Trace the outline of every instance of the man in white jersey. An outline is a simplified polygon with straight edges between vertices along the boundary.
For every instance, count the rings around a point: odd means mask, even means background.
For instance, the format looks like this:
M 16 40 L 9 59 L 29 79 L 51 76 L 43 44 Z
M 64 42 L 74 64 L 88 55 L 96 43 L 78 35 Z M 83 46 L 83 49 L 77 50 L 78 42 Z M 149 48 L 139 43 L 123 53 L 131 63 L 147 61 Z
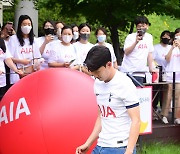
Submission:
M 153 43 L 153 39 L 152 35 L 146 32 L 149 26 L 149 22 L 147 18 L 144 16 L 139 16 L 135 19 L 135 23 L 137 32 L 135 33 L 130 34 L 126 37 L 124 45 L 124 52 L 125 54 L 122 62 L 121 71 L 132 74 L 133 77 L 141 84 L 143 84 L 145 81 L 145 72 L 147 72 L 147 63 L 149 67 L 149 71 L 152 72 L 152 64 L 153 58 L 152 60 Z M 134 82 L 136 86 L 138 86 L 136 82 Z
M 98 107 L 98 114 L 96 122 L 93 130 L 91 134 L 84 144 L 76 148 L 76 154 L 81 154 L 86 153 L 95 140 L 98 138 L 97 145 L 91 154 L 135 154 L 136 152 L 135 148 L 137 140 L 139 135 L 140 125 L 140 115 L 138 99 L 136 92 L 136 88 L 131 79 L 124 74 L 114 68 L 111 61 L 111 54 L 108 48 L 104 46 L 93 46 L 88 53 L 86 58 L 85 63 L 89 72 L 96 78 L 94 86 L 94 90 L 96 95 Z

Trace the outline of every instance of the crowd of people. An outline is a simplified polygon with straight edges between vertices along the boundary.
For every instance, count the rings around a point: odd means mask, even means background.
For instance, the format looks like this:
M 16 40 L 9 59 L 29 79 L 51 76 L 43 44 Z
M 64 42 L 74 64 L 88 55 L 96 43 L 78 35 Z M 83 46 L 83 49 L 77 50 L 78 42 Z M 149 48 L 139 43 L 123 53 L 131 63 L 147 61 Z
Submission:
M 17 31 L 15 31 L 12 22 L 7 22 L 2 26 L 0 34 L 2 44 L 1 51 L 1 61 L 2 65 L 1 74 L 4 78 L 1 82 L 0 89 L 0 99 L 4 95 L 8 88 L 17 82 L 23 77 L 34 72 L 34 71 L 43 70 L 52 67 L 64 67 L 73 69 L 78 70 L 84 72 L 88 74 L 88 72 L 83 65 L 83 63 L 89 50 L 94 46 L 93 44 L 88 41 L 91 33 L 91 27 L 88 23 L 83 23 L 78 26 L 75 24 L 67 25 L 60 21 L 55 22 L 50 20 L 46 20 L 43 25 L 43 29 L 44 35 L 40 37 L 35 37 L 33 29 L 33 24 L 31 18 L 27 15 L 20 15 L 18 22 Z M 113 64 L 117 69 L 117 62 L 115 54 L 112 45 L 109 43 L 105 42 L 107 34 L 106 29 L 102 27 L 96 30 L 97 43 L 96 45 L 102 45 L 106 46 L 110 49 L 112 57 Z M 11 59 L 17 70 L 13 69 L 9 69 L 8 64 L 4 63 L 6 60 L 5 56 L 7 53 L 10 57 L 8 58 Z
M 134 100 L 124 96 L 123 97 L 126 109 L 122 109 L 131 116 L 125 115 L 133 121 L 134 120 L 133 116 L 138 117 L 138 111 L 137 106 L 139 105 L 134 94 L 133 87 L 129 80 L 121 74 L 114 75 L 117 69 L 120 72 L 127 73 L 131 78 L 135 86 L 142 86 L 146 81 L 146 73 L 148 72 L 152 73 L 157 70 L 155 66 L 157 65 L 162 70 L 163 80 L 169 83 L 164 87 L 165 91 L 162 92 L 161 97 L 162 117 L 164 123 L 168 123 L 168 115 L 172 98 L 172 87 L 173 77 L 172 72 L 176 72 L 175 80 L 176 82 L 175 107 L 175 123 L 180 124 L 180 54 L 180 28 L 177 28 L 173 33 L 167 30 L 163 31 L 161 34 L 159 44 L 153 45 L 153 36 L 147 32 L 150 25 L 151 25 L 148 19 L 144 16 L 138 16 L 135 20 L 136 31 L 128 35 L 125 40 L 124 47 L 124 55 L 122 65 L 118 66 L 113 47 L 111 44 L 106 42 L 107 38 L 107 30 L 103 27 L 99 27 L 95 32 L 97 43 L 93 44 L 88 41 L 91 33 L 91 27 L 88 23 L 83 23 L 78 26 L 76 24 L 68 25 L 60 21 L 55 22 L 50 20 L 45 21 L 43 25 L 44 36 L 38 37 L 34 36 L 32 19 L 27 15 L 21 15 L 18 22 L 17 31 L 14 30 L 12 22 L 8 22 L 2 26 L 0 34 L 0 100 L 11 85 L 15 84 L 23 77 L 36 71 L 47 69 L 53 67 L 63 67 L 72 69 L 83 72 L 105 82 L 106 84 L 106 79 L 111 80 L 113 76 L 118 76 L 124 79 L 124 83 L 120 83 L 118 80 L 114 83 L 124 84 L 124 87 L 114 87 L 125 90 L 132 91 L 130 95 L 134 96 Z M 128 130 L 131 134 L 130 144 L 128 141 L 121 145 L 129 146 L 127 154 L 134 151 L 133 147 L 134 147 L 137 137 L 137 132 L 135 131 Z M 91 143 L 88 145 L 82 145 L 77 149 L 77 153 L 87 149 Z M 92 141 L 99 135 L 100 127 L 96 133 L 90 141 Z M 110 146 L 119 146 L 119 143 L 108 142 L 106 144 L 113 144 Z M 158 99 L 153 104 L 153 108 L 157 109 Z M 95 52 L 101 52 L 98 50 L 102 50 L 105 52 L 100 55 L 96 55 Z M 125 82 L 133 88 L 125 88 Z M 127 140 L 128 132 L 124 132 L 127 136 L 122 140 Z M 104 139 L 103 132 L 101 138 L 106 141 L 106 136 Z M 139 129 L 139 127 L 132 126 L 133 129 Z M 105 54 L 110 54 L 110 56 L 110 60 L 107 60 L 109 57 Z M 97 127 L 99 127 L 99 115 L 97 121 L 98 119 Z M 104 72 L 109 73 L 109 76 L 105 75 Z M 103 71 L 102 67 L 108 68 Z M 108 85 L 101 84 L 106 88 Z M 99 143 L 103 145 L 103 140 Z M 101 59 L 103 56 L 107 59 Z M 98 152 L 99 148 L 100 147 L 96 147 Z M 131 137 L 135 136 L 135 140 Z M 136 114 L 134 116 L 133 110 Z M 107 89 L 110 90 L 111 86 Z M 100 93 L 104 93 L 101 90 Z M 97 56 L 99 60 L 98 63 Z

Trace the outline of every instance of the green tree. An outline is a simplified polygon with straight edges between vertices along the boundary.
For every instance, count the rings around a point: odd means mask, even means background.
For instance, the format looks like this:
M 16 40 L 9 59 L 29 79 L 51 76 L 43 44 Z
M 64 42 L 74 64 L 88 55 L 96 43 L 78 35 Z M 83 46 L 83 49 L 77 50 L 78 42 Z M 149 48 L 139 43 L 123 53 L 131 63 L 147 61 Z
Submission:
M 86 17 L 88 23 L 95 24 L 99 23 L 109 29 L 111 34 L 111 39 L 113 43 L 114 50 L 117 57 L 119 60 L 121 56 L 122 57 L 120 50 L 120 43 L 119 39 L 118 30 L 132 32 L 133 30 L 134 25 L 133 21 L 136 15 L 137 16 L 138 15 L 151 14 L 155 12 L 159 15 L 159 14 L 163 14 L 172 15 L 176 17 L 180 17 L 180 9 L 179 0 L 158 0 L 160 1 L 154 0 L 100 0 L 60 0 L 62 1 L 54 0 L 50 0 L 46 1 L 46 6 L 48 6 L 48 8 L 53 8 L 57 3 L 61 4 L 62 7 L 61 14 L 71 17 L 76 16 L 76 14 L 81 14 Z

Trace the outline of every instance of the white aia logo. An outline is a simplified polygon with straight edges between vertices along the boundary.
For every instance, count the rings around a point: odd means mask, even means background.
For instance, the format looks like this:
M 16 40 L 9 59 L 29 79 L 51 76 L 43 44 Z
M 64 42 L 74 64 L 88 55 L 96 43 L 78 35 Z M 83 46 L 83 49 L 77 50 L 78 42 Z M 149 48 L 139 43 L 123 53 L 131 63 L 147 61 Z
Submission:
M 9 119 L 7 113 L 7 109 L 5 105 L 3 106 L 2 107 L 0 111 L 0 125 L 1 127 L 1 123 L 4 122 L 6 124 L 15 120 L 19 119 L 20 115 L 20 114 L 25 113 L 26 115 L 30 115 L 31 114 L 26 101 L 25 98 L 20 98 L 17 104 L 17 106 L 15 110 L 15 116 L 14 113 L 14 102 L 12 102 L 10 103 L 10 107 L 8 108 L 9 110 Z

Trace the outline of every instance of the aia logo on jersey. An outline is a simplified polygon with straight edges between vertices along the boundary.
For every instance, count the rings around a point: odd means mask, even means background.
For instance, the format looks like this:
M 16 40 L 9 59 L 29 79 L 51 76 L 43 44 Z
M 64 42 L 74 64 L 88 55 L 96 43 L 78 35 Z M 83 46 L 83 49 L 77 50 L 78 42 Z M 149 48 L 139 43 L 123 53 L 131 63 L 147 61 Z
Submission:
M 28 53 L 32 52 L 32 48 L 22 48 L 21 50 L 21 54 L 24 53 Z
M 3 55 L 4 53 L 2 49 L 0 47 L 0 55 Z
M 112 107 L 101 105 L 103 106 L 98 105 L 101 112 L 101 115 L 104 117 L 109 117 L 110 116 L 116 118 L 116 116 L 114 112 L 111 108 Z
M 138 49 L 147 49 L 147 45 L 145 44 L 139 44 L 138 47 Z

